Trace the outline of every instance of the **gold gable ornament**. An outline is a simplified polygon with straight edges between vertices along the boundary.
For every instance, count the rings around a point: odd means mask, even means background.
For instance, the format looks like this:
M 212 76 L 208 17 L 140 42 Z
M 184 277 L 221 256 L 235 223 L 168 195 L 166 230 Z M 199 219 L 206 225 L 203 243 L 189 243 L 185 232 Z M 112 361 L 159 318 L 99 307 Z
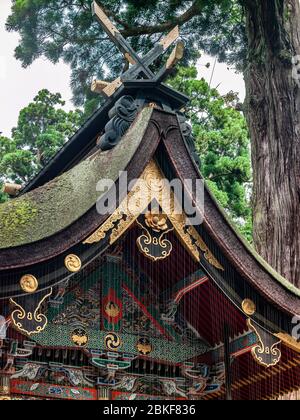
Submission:
M 143 182 L 137 182 L 126 198 L 122 202 L 115 212 L 89 237 L 82 243 L 87 244 L 93 244 L 101 241 L 109 234 L 109 241 L 110 245 L 116 242 L 138 219 L 151 202 L 155 201 L 172 225 L 183 245 L 197 262 L 200 262 L 201 252 L 203 252 L 204 257 L 211 265 L 222 271 L 223 267 L 212 253 L 194 226 L 188 225 L 188 220 L 182 209 L 176 199 L 174 194 L 170 189 L 161 171 L 156 163 L 152 160 L 145 169 L 140 179 Z
M 39 285 L 38 281 L 35 276 L 34 276 L 30 274 L 25 274 L 27 275 L 22 276 L 20 280 L 20 286 L 23 291 L 27 293 L 33 293 L 37 290 Z
M 245 314 L 249 316 L 253 316 L 254 315 L 256 311 L 256 307 L 255 303 L 252 300 L 248 299 L 244 299 L 242 303 L 242 309 Z
M 269 332 L 265 330 L 255 323 L 250 319 L 247 319 L 247 323 L 249 327 L 256 335 L 258 339 L 258 344 L 252 348 L 251 353 L 255 360 L 261 365 L 267 368 L 272 367 L 277 365 L 281 359 L 282 354 L 278 346 L 282 343 L 278 338 Z
M 33 294 L 13 299 L 11 297 L 10 302 L 18 308 L 12 312 L 11 317 L 12 323 L 15 328 L 21 332 L 29 336 L 41 333 L 46 327 L 48 323 L 48 319 L 42 312 L 42 305 L 46 300 L 46 299 L 52 295 L 52 288 Z
M 77 255 L 71 254 L 67 256 L 66 257 L 64 262 L 65 264 L 65 268 L 66 266 L 67 270 L 73 273 L 79 272 L 82 266 L 82 263 L 80 259 Z
M 83 347 L 87 346 L 89 339 L 88 335 L 85 330 L 81 328 L 78 328 L 74 330 L 71 335 L 71 339 L 74 344 L 79 347 Z
M 163 237 L 170 231 L 174 230 L 173 226 L 169 226 L 168 217 L 157 208 L 152 209 L 154 210 L 147 211 L 146 215 L 141 217 L 141 221 L 138 220 L 137 222 L 144 232 L 137 240 L 137 244 L 140 251 L 148 258 L 154 261 L 161 260 L 166 258 L 170 255 L 173 248 L 172 244 L 169 240 Z

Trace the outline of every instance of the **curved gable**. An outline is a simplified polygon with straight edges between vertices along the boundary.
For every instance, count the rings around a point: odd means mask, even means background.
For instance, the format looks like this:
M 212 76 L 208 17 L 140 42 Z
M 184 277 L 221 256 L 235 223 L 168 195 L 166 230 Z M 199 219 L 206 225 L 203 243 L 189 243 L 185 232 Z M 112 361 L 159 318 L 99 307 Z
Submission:
M 100 179 L 107 178 L 115 182 L 118 178 L 119 172 L 125 169 L 135 153 L 143 137 L 152 113 L 152 108 L 144 108 L 130 129 L 115 148 L 109 151 L 98 151 L 67 172 L 47 184 L 11 201 L 0 205 L 0 249 L 15 247 L 36 242 L 49 237 L 67 228 L 93 207 L 100 197 L 100 193 L 95 188 Z

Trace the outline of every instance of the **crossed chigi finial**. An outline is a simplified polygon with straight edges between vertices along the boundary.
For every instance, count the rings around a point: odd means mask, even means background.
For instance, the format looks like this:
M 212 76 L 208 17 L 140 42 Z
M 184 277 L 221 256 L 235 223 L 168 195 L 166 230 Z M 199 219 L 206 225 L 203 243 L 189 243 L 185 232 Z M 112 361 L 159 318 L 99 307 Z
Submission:
M 130 66 L 123 74 L 111 83 L 98 80 L 94 80 L 91 87 L 92 91 L 101 94 L 106 97 L 110 97 L 125 81 L 135 81 L 139 79 L 147 80 L 159 84 L 169 75 L 172 68 L 182 59 L 184 50 L 184 45 L 182 41 L 178 41 L 166 63 L 156 75 L 150 70 L 150 65 L 172 45 L 179 37 L 179 27 L 177 26 L 165 37 L 152 48 L 142 59 L 133 49 L 110 20 L 95 0 L 92 2 L 92 12 L 99 22 L 104 30 L 124 55 Z

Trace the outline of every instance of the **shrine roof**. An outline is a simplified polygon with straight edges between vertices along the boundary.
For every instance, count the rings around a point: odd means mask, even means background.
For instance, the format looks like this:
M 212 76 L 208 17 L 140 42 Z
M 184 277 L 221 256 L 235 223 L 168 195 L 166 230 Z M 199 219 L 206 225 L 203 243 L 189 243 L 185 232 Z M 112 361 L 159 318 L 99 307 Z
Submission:
M 69 226 L 94 206 L 102 194 L 95 189 L 97 184 L 103 177 L 116 182 L 120 171 L 124 170 L 136 151 L 142 139 L 152 113 L 152 108 L 144 108 L 137 117 L 134 123 L 115 148 L 107 151 L 99 150 L 65 173 L 46 184 L 15 199 L 0 205 L 0 249 L 15 247 L 39 241 L 53 235 Z
M 179 113 L 145 105 L 139 113 L 124 136 L 107 151 L 99 149 L 68 171 L 42 186 L 0 206 L 0 268 L 6 277 L 6 272 L 11 273 L 15 269 L 24 271 L 24 267 L 36 265 L 42 270 L 48 260 L 48 270 L 55 270 L 56 265 L 51 262 L 53 258 L 59 259 L 68 253 L 79 254 L 85 266 L 94 254 L 99 254 L 107 239 L 89 247 L 82 245 L 82 242 L 104 224 L 108 216 L 100 216 L 96 210 L 96 204 L 101 194 L 95 189 L 98 181 L 105 178 L 118 183 L 120 171 L 127 170 L 129 182 L 140 177 L 145 168 L 153 157 L 166 177 L 185 179 L 198 179 L 202 177 L 192 151 L 186 141 Z M 278 274 L 260 257 L 234 227 L 207 187 L 204 188 L 204 221 L 198 228 L 206 243 L 225 266 L 233 267 L 239 275 L 238 284 L 245 280 L 277 307 L 292 315 L 299 314 L 299 304 L 300 290 Z M 232 272 L 231 267 L 227 274 L 213 269 L 203 256 L 201 262 L 209 275 L 222 285 L 225 275 Z M 48 273 L 44 278 L 40 275 L 40 283 L 45 287 L 52 284 Z M 106 139 L 110 131 L 108 122 L 106 133 L 101 137 Z M 54 273 L 52 278 L 56 281 L 64 279 Z M 187 194 L 192 197 L 195 193 L 187 186 Z M 16 271 L 16 286 L 18 283 L 18 271 Z M 62 276 L 69 273 L 62 272 Z

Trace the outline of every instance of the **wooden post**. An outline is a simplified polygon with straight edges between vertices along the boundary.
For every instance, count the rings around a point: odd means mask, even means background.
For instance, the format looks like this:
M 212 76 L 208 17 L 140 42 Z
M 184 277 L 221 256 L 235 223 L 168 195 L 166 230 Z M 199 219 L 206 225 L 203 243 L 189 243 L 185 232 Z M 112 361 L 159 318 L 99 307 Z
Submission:
M 91 85 L 91 90 L 92 92 L 102 94 L 104 88 L 105 89 L 109 84 L 110 83 L 100 80 L 93 80 L 92 84 Z

